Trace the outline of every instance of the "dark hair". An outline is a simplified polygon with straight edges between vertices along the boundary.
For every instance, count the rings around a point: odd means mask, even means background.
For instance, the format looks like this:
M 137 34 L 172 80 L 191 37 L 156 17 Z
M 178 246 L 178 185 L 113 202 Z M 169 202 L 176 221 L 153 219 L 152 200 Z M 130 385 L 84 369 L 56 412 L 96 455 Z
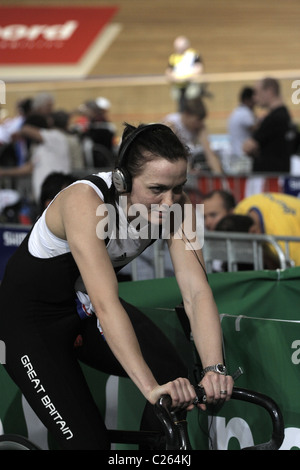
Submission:
M 205 106 L 201 98 L 197 98 L 188 100 L 188 99 L 184 100 L 183 105 L 182 112 L 188 114 L 197 116 L 201 120 L 206 118 L 207 114 L 207 111 Z
M 26 116 L 31 112 L 32 104 L 32 100 L 31 98 L 27 98 L 18 102 L 17 106 L 22 114 L 25 116 Z
M 35 113 L 31 113 L 33 114 L 29 114 L 24 123 L 24 124 L 34 126 L 41 129 L 45 129 L 49 128 L 48 122 L 45 116 L 41 114 Z
M 207 194 L 202 197 L 204 201 L 211 198 L 215 195 L 219 195 L 223 201 L 225 209 L 228 211 L 232 210 L 236 205 L 235 196 L 234 198 L 233 194 L 228 191 L 220 189 L 216 189 Z
M 59 110 L 52 113 L 51 115 L 53 126 L 59 129 L 63 130 L 67 130 L 69 120 L 70 116 L 67 112 L 63 110 Z
M 243 102 L 252 98 L 254 94 L 254 89 L 250 87 L 246 87 L 242 89 L 240 93 L 240 101 Z
M 40 206 L 40 212 L 44 212 L 46 201 L 51 200 L 64 188 L 76 181 L 76 178 L 71 174 L 67 174 L 59 172 L 53 172 L 47 176 L 44 180 L 41 187 Z
M 188 160 L 189 150 L 182 143 L 173 131 L 167 126 L 160 123 L 158 127 L 150 126 L 147 129 L 147 124 L 141 124 L 137 127 L 124 123 L 124 129 L 118 155 L 115 166 L 126 170 L 132 179 L 141 174 L 146 163 L 157 158 L 163 158 L 173 162 L 181 159 Z M 109 189 L 108 198 L 108 202 L 115 206 L 119 195 L 113 183 Z M 133 135 L 143 128 L 146 128 L 135 137 Z M 129 140 L 132 141 L 124 153 L 124 149 L 127 145 Z M 117 218 L 117 228 L 119 225 L 118 216 Z
M 215 228 L 216 231 L 235 232 L 244 232 L 248 233 L 250 228 L 253 224 L 254 223 L 252 218 L 246 215 L 233 214 L 229 214 L 222 218 L 218 223 Z
M 121 163 L 121 167 L 125 167 L 131 176 L 134 177 L 140 174 L 143 170 L 145 163 L 153 160 L 156 158 L 163 158 L 170 161 L 176 161 L 183 159 L 187 161 L 188 157 L 188 150 L 182 143 L 172 130 L 168 126 L 160 124 L 157 128 L 149 126 L 147 130 L 147 125 L 142 124 L 137 127 L 135 127 L 125 122 L 125 127 L 122 138 L 122 142 L 119 151 L 119 155 L 116 165 L 117 166 Z M 132 138 L 134 132 L 135 132 L 143 127 L 145 128 L 131 143 L 122 158 L 122 163 L 120 161 L 120 157 L 123 153 L 123 149 L 126 145 L 128 140 Z

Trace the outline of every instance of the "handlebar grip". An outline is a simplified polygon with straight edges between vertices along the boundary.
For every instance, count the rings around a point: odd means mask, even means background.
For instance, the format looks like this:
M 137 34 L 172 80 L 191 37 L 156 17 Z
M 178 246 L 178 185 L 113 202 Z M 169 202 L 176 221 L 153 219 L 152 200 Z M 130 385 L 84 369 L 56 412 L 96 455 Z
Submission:
M 282 414 L 276 403 L 269 397 L 260 393 L 245 389 L 233 387 L 232 399 L 239 400 L 255 404 L 263 408 L 267 411 L 272 422 L 272 435 L 270 441 L 250 447 L 245 448 L 242 450 L 278 450 L 283 442 L 284 436 L 284 423 Z M 185 449 L 190 448 L 189 446 L 188 437 L 185 430 L 180 431 L 180 436 L 174 425 L 174 414 L 171 410 L 172 401 L 170 395 L 163 395 L 156 404 L 156 414 L 164 426 L 167 440 L 167 449 Z M 193 404 L 205 403 L 206 397 L 204 388 L 195 385 L 195 390 L 197 396 Z M 183 445 L 177 443 L 180 441 L 184 443 Z
M 239 400 L 255 404 L 265 409 L 268 413 L 271 419 L 273 428 L 272 431 L 272 437 L 268 442 L 256 445 L 251 447 L 245 448 L 242 450 L 278 450 L 280 447 L 284 439 L 284 422 L 282 414 L 277 404 L 270 397 L 257 392 L 252 391 L 247 389 L 238 388 L 234 387 L 232 395 L 232 399 Z
M 200 403 L 205 403 L 206 401 L 206 396 L 204 388 L 198 385 L 197 384 L 194 388 L 196 393 L 196 397 L 194 401 L 193 402 L 194 405 L 196 405 Z

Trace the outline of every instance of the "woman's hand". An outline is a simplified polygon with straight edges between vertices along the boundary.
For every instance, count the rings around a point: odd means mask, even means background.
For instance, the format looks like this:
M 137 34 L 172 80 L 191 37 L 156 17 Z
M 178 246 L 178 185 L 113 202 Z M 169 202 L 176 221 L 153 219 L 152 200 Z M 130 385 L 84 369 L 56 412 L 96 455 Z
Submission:
M 177 408 L 189 410 L 193 409 L 194 405 L 192 404 L 196 397 L 195 389 L 191 384 L 188 379 L 184 378 L 177 378 L 176 380 L 172 381 L 160 386 L 159 385 L 153 389 L 151 391 L 148 397 L 149 403 L 155 404 L 159 399 L 163 395 L 170 395 L 172 402 L 172 408 Z
M 206 397 L 206 403 L 215 404 L 229 400 L 231 396 L 234 382 L 232 377 L 228 375 L 223 375 L 212 371 L 206 373 L 199 385 L 202 388 L 204 388 Z M 200 404 L 198 405 L 201 409 L 205 410 L 206 408 L 205 404 Z

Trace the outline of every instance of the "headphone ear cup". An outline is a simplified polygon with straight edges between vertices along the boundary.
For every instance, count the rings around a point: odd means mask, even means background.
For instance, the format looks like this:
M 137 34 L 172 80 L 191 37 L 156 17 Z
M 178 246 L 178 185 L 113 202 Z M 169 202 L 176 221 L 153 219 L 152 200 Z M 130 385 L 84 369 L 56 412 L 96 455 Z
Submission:
M 129 172 L 125 169 L 115 168 L 117 169 L 113 170 L 112 177 L 112 181 L 114 185 L 117 192 L 122 193 L 130 192 L 131 190 L 131 178 Z

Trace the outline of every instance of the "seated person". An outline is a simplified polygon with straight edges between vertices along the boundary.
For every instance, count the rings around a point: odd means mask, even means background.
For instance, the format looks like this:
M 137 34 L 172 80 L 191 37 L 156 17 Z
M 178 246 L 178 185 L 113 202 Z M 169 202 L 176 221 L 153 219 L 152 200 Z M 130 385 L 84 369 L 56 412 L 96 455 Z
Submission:
M 253 227 L 254 223 L 253 219 L 249 216 L 245 215 L 233 214 L 228 214 L 220 220 L 217 224 L 215 228 L 216 231 L 236 232 L 240 232 L 251 233 L 251 227 Z
M 296 197 L 280 193 L 261 193 L 246 198 L 238 203 L 234 211 L 235 214 L 247 215 L 251 217 L 254 225 L 250 228 L 252 233 L 259 233 L 276 236 L 281 236 L 285 237 L 292 236 L 298 237 L 300 233 L 300 199 Z M 291 261 L 296 266 L 300 266 L 300 245 L 296 242 L 289 242 L 289 253 Z M 279 242 L 279 243 L 284 251 L 284 244 Z
M 215 230 L 223 232 L 246 233 L 256 233 L 254 220 L 250 216 L 246 215 L 234 214 L 229 214 L 220 220 L 216 226 Z M 265 269 L 276 269 L 280 267 L 276 255 L 268 244 L 263 244 L 263 264 Z M 253 270 L 255 265 L 244 262 L 240 262 L 238 265 L 238 271 Z M 227 271 L 226 263 L 223 263 L 223 271 Z
M 233 212 L 236 202 L 234 197 L 232 193 L 224 190 L 218 189 L 212 191 L 209 193 L 204 195 L 202 199 L 204 206 L 204 221 L 206 230 L 214 230 L 218 222 L 225 216 Z

